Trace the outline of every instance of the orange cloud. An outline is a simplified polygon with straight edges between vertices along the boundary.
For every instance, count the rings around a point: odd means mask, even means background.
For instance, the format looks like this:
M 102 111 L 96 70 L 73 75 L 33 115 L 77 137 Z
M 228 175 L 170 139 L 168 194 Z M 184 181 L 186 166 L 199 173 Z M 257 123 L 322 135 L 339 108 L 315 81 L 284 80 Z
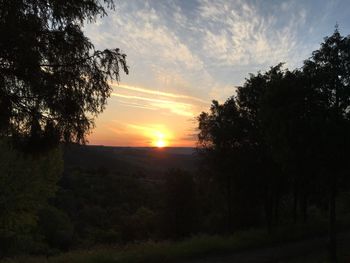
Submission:
M 209 102 L 202 100 L 202 99 L 190 96 L 179 94 L 164 92 L 159 91 L 155 90 L 138 87 L 128 85 L 122 84 L 124 85 L 119 85 L 116 87 L 132 91 L 134 91 L 149 94 L 167 97 L 181 99 L 186 99 L 195 101 L 207 104 Z
M 168 100 L 158 99 L 139 96 L 131 95 L 120 94 L 116 93 L 112 93 L 112 96 L 120 97 L 121 98 L 149 102 L 146 105 L 160 109 L 166 109 L 175 114 L 181 115 L 183 116 L 192 117 L 196 115 L 194 111 L 194 105 L 187 103 L 179 102 Z M 138 105 L 141 106 L 145 106 L 143 105 Z

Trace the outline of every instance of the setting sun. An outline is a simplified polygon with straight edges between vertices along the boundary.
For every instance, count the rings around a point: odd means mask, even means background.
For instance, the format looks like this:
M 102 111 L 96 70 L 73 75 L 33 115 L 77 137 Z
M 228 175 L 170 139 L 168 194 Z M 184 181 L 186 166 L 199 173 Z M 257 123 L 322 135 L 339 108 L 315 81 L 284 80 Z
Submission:
M 155 134 L 156 137 L 154 143 L 153 143 L 155 147 L 161 148 L 167 146 L 167 141 L 166 143 L 165 135 L 161 132 L 157 131 Z
M 166 145 L 164 140 L 160 139 L 157 141 L 156 142 L 156 147 L 161 148 L 165 146 Z

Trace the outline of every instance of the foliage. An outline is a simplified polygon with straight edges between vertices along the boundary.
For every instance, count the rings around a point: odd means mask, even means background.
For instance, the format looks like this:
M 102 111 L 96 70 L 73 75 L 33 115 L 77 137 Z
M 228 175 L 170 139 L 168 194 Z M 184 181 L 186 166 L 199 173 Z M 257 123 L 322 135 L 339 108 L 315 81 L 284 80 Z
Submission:
M 106 15 L 105 7 L 115 8 L 112 0 L 72 1 L 44 0 L 26 0 L 10 1 L 0 0 L 0 110 L 1 114 L 0 129 L 0 135 L 18 139 L 23 147 L 23 142 L 28 142 L 32 150 L 42 147 L 49 147 L 61 140 L 79 142 L 84 142 L 86 133 L 93 127 L 93 117 L 102 112 L 111 91 L 109 81 L 114 79 L 119 80 L 120 68 L 127 73 L 126 56 L 117 49 L 95 50 L 94 46 L 84 34 L 82 27 L 85 22 L 93 22 L 97 17 Z
M 236 96 L 231 97 L 223 104 L 214 101 L 208 113 L 202 113 L 199 117 L 199 144 L 202 148 L 203 156 L 218 182 L 223 182 L 222 189 L 228 193 L 228 219 L 234 221 L 230 209 L 237 210 L 229 199 L 243 188 L 245 195 L 243 199 L 233 198 L 243 205 L 250 198 L 258 204 L 262 196 L 265 217 L 270 230 L 272 225 L 272 216 L 277 224 L 279 220 L 281 198 L 285 199 L 285 204 L 292 207 L 294 223 L 297 219 L 297 207 L 300 206 L 305 222 L 308 215 L 307 210 L 311 203 L 320 207 L 321 196 L 325 193 L 329 203 L 322 206 L 329 206 L 331 260 L 336 263 L 336 238 L 335 234 L 336 208 L 336 197 L 339 189 L 348 189 L 347 178 L 349 167 L 345 157 L 349 155 L 350 129 L 349 109 L 350 105 L 350 36 L 342 37 L 337 28 L 331 37 L 326 37 L 319 50 L 314 51 L 311 58 L 305 61 L 302 69 L 291 71 L 282 69 L 282 64 L 272 67 L 269 71 L 255 75 L 251 74 L 242 87 L 238 87 Z M 258 189 L 254 183 L 265 189 L 259 193 Z M 239 217 L 248 212 L 239 210 Z M 243 183 L 246 179 L 249 183 L 246 189 Z
M 61 210 L 51 206 L 48 206 L 39 211 L 39 219 L 38 226 L 39 230 L 43 235 L 47 244 L 51 247 L 64 250 L 70 247 L 73 241 L 73 237 L 74 229 L 69 217 Z
M 17 243 L 21 243 L 20 239 L 25 238 L 33 229 L 37 222 L 37 212 L 46 205 L 48 198 L 53 196 L 57 188 L 57 182 L 62 174 L 63 168 L 62 157 L 60 149 L 54 149 L 44 155 L 31 156 L 17 151 L 3 139 L 0 143 L 0 168 L 1 172 L 0 181 L 0 226 L 1 246 L 0 253 L 4 253 L 8 249 L 15 249 Z
M 134 214 L 127 216 L 123 218 L 122 229 L 121 229 L 123 241 L 142 241 L 149 240 L 155 237 L 156 230 L 158 226 L 157 221 L 156 213 L 148 208 L 141 206 L 136 210 Z
M 262 152 L 262 147 L 259 143 L 259 139 L 253 136 L 255 127 L 249 120 L 247 111 L 241 110 L 236 99 L 237 98 L 231 97 L 225 103 L 220 104 L 216 101 L 213 102 L 209 113 L 203 113 L 198 117 L 199 125 L 199 140 L 200 150 L 205 161 L 205 165 L 209 166 L 210 174 L 218 181 L 226 200 L 227 230 L 231 232 L 237 227 L 248 226 L 255 223 L 253 219 L 258 219 L 257 208 L 262 193 L 261 182 L 263 178 L 260 174 L 266 165 L 265 159 Z
M 138 240 L 145 240 L 155 235 L 156 229 L 154 220 L 156 216 L 153 210 L 157 205 L 151 197 L 156 197 L 157 193 L 154 186 L 144 181 L 144 178 L 122 173 L 113 173 L 105 169 L 89 170 L 85 170 L 81 169 L 70 172 L 63 176 L 60 182 L 60 189 L 55 198 L 51 201 L 53 205 L 68 215 L 74 227 L 74 234 L 75 238 L 73 247 L 86 246 L 96 245 L 95 244 L 128 242 Z
M 102 112 L 112 89 L 109 82 L 119 79 L 120 69 L 127 73 L 126 56 L 118 49 L 96 50 L 93 44 L 85 35 L 82 29 L 85 23 L 93 22 L 97 17 L 106 15 L 106 8 L 114 9 L 113 0 L 76 0 L 72 1 L 48 0 L 18 0 L 12 1 L 0 0 L 0 163 L 1 176 L 0 181 L 0 253 L 18 253 L 24 250 L 33 253 L 38 250 L 43 250 L 46 245 L 62 249 L 69 247 L 73 233 L 73 228 L 69 217 L 62 211 L 47 205 L 48 199 L 53 197 L 57 189 L 57 182 L 62 170 L 61 152 L 58 148 L 60 142 L 70 142 L 85 143 L 86 135 L 94 125 L 93 119 Z M 37 227 L 38 217 L 41 225 Z
M 170 238 L 182 238 L 188 236 L 195 231 L 196 215 L 196 194 L 195 183 L 191 174 L 181 170 L 171 170 L 165 175 L 164 198 L 164 213 L 163 218 L 164 236 Z

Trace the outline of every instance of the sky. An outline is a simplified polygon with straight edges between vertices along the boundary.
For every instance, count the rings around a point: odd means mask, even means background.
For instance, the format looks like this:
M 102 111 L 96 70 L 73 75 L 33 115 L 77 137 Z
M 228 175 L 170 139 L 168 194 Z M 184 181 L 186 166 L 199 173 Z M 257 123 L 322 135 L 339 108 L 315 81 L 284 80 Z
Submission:
M 84 30 L 97 49 L 120 48 L 127 56 L 127 62 L 130 69 L 129 75 L 121 74 L 120 81 L 111 83 L 113 91 L 104 112 L 96 118 L 96 126 L 88 137 L 89 144 L 115 146 L 155 146 L 192 147 L 196 145 L 197 123 L 196 118 L 203 110 L 207 112 L 213 99 L 223 102 L 230 96 L 235 94 L 236 87 L 242 85 L 249 74 L 267 70 L 280 62 L 284 62 L 286 68 L 292 69 L 301 67 L 303 60 L 311 56 L 312 51 L 318 49 L 324 37 L 332 34 L 336 23 L 338 23 L 340 32 L 344 35 L 350 34 L 350 2 L 346 0 L 296 0 L 292 1 L 274 0 L 155 0 L 118 0 L 114 11 L 109 9 L 107 16 L 85 25 Z

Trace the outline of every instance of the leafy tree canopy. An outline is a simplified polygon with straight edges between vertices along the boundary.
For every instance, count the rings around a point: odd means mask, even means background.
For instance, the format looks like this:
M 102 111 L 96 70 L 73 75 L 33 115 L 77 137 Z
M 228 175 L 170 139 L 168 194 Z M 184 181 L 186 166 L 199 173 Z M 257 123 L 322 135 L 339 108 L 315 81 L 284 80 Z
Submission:
M 106 15 L 106 8 L 114 8 L 113 0 L 71 0 L 67 1 L 57 0 L 0 0 L 0 135 L 27 142 L 31 145 L 43 144 L 48 145 L 55 144 L 60 141 L 84 143 L 87 132 L 94 126 L 93 117 L 102 112 L 111 91 L 109 81 L 119 80 L 120 68 L 127 74 L 126 56 L 117 49 L 96 50 L 92 42 L 84 34 L 82 28 L 85 22 L 93 22 L 97 17 Z
M 199 117 L 199 144 L 207 151 L 206 160 L 215 159 L 210 163 L 214 169 L 218 170 L 227 165 L 229 171 L 236 174 L 234 186 L 243 178 L 247 178 L 247 173 L 265 173 L 264 181 L 259 184 L 265 188 L 265 206 L 267 221 L 271 222 L 272 208 L 278 209 L 278 201 L 284 185 L 293 184 L 294 212 L 297 207 L 298 195 L 302 195 L 304 215 L 306 219 L 307 198 L 312 194 L 325 190 L 328 195 L 330 216 L 330 252 L 332 262 L 336 262 L 335 222 L 336 216 L 336 196 L 339 189 L 344 188 L 349 169 L 347 159 L 349 155 L 350 107 L 350 36 L 342 36 L 337 29 L 331 36 L 325 38 L 319 49 L 313 52 L 311 57 L 304 62 L 303 68 L 292 71 L 281 69 L 281 63 L 264 73 L 251 74 L 242 87 L 237 88 L 237 95 L 228 99 L 223 105 L 213 102 L 209 113 L 202 113 Z M 257 161 L 259 169 L 247 170 Z M 218 155 L 220 149 L 227 149 L 223 154 Z M 230 180 L 225 180 L 225 186 L 230 185 Z M 279 173 L 287 176 L 286 178 L 278 177 Z M 271 180 L 268 179 L 269 174 L 275 174 Z M 281 179 L 280 184 L 274 184 Z
M 63 171 L 63 163 L 61 150 L 57 148 L 49 151 L 45 155 L 35 156 L 29 155 L 19 151 L 10 146 L 4 141 L 0 139 L 0 169 L 1 173 L 0 180 L 0 208 L 1 212 L 0 217 L 0 256 L 7 252 L 30 233 L 36 225 L 37 221 L 37 214 L 38 210 L 46 206 L 48 198 L 53 196 L 57 188 L 57 183 Z

